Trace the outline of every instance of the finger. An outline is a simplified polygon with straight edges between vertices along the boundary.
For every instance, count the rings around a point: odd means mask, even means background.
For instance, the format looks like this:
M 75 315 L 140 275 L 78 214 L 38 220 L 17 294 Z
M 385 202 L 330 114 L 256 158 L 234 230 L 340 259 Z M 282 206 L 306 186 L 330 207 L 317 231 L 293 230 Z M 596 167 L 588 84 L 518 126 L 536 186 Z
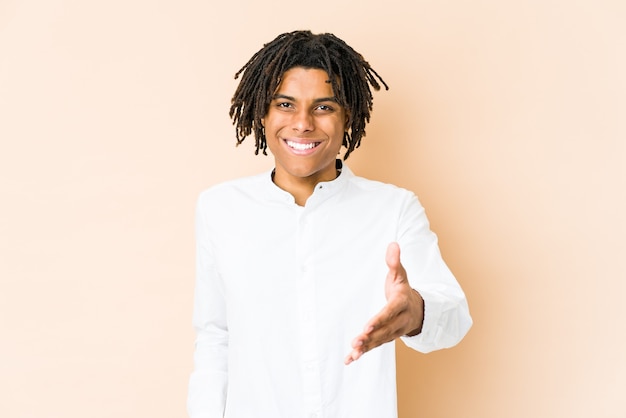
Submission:
M 352 362 L 357 360 L 364 354 L 366 350 L 363 347 L 365 346 L 361 346 L 357 347 L 354 347 L 346 357 L 344 360 L 345 365 L 352 363 Z
M 393 242 L 388 245 L 386 256 L 386 262 L 388 267 L 391 272 L 397 273 L 399 268 L 401 267 L 400 258 L 400 248 L 398 242 Z
M 349 353 L 344 360 L 345 365 L 350 364 L 350 363 L 359 359 L 365 352 L 369 351 L 366 345 L 369 340 L 369 335 L 365 331 L 352 341 L 352 349 Z
M 360 348 L 363 351 L 369 351 L 381 345 L 394 340 L 403 334 L 403 331 L 406 321 L 399 317 L 384 324 L 384 325 L 377 328 L 367 335 L 367 339 L 364 340 Z
M 367 334 L 364 333 L 353 340 L 351 352 L 344 358 L 344 363 L 347 365 L 359 359 L 364 354 L 381 345 L 394 340 L 402 334 L 402 321 L 396 320 L 391 323 L 385 324 L 385 326 L 373 330 Z
M 353 347 L 363 349 L 367 351 L 386 342 L 394 340 L 397 336 L 402 335 L 402 332 L 407 321 L 403 314 L 390 316 L 380 321 L 367 333 L 362 334 L 353 341 Z
M 402 315 L 404 311 L 402 308 L 400 310 L 388 308 L 386 308 L 373 318 L 369 322 L 362 333 L 352 340 L 352 348 L 357 351 L 366 352 L 380 345 L 393 340 L 402 334 L 403 327 L 405 326 L 406 320 Z
M 377 329 L 392 321 L 407 310 L 407 299 L 399 295 L 394 295 L 380 311 L 368 321 L 364 329 L 364 334 L 369 334 L 375 329 Z
M 402 330 L 406 321 L 401 314 L 403 310 L 391 309 L 388 306 L 368 322 L 363 332 L 354 339 L 351 344 L 352 350 L 344 360 L 346 365 L 358 360 L 363 354 L 381 345 L 394 340 L 399 336 L 403 334 Z
M 347 365 L 358 359 L 363 355 L 366 350 L 365 345 L 368 340 L 368 333 L 374 329 L 370 327 L 366 327 L 364 331 L 351 342 L 352 350 L 343 361 Z
M 386 263 L 389 269 L 386 280 L 386 286 L 389 286 L 393 284 L 407 282 L 407 277 L 406 272 L 401 262 L 400 257 L 400 248 L 398 243 L 393 242 L 388 245 L 386 256 Z M 388 291 L 389 287 L 385 290 Z
M 345 357 L 344 362 L 345 365 L 348 365 L 355 361 L 359 359 L 363 353 L 357 350 L 353 350 L 352 352 Z

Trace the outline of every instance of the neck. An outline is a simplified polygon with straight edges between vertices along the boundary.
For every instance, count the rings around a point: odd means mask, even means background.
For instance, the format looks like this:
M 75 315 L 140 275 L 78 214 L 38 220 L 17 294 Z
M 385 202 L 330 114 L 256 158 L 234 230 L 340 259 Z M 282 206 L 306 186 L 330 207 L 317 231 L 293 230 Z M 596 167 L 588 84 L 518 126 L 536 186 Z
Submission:
M 301 178 L 290 176 L 281 176 L 280 173 L 275 170 L 272 174 L 272 179 L 275 184 L 282 189 L 290 193 L 294 197 L 296 205 L 304 206 L 309 197 L 312 195 L 317 184 L 321 182 L 330 181 L 334 180 L 339 175 L 339 171 L 335 170 L 332 175 L 321 176 L 315 175 Z

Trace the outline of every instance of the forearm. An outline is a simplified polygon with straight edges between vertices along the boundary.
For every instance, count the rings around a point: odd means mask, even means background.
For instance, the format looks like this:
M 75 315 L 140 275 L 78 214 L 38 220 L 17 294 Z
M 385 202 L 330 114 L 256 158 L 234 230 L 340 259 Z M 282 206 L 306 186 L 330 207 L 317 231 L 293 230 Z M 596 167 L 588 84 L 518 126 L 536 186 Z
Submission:
M 453 346 L 459 343 L 469 330 L 472 325 L 472 320 L 464 294 L 459 289 L 437 290 L 431 290 L 421 289 L 420 293 L 424 301 L 424 317 L 421 332 L 413 335 L 409 334 L 402 338 L 406 345 L 416 350 L 424 353 Z
M 219 337 L 205 331 L 199 331 L 196 341 L 194 353 L 194 368 L 189 381 L 187 407 L 190 418 L 203 417 L 222 417 L 224 412 L 228 382 L 227 357 L 228 343 L 226 335 Z

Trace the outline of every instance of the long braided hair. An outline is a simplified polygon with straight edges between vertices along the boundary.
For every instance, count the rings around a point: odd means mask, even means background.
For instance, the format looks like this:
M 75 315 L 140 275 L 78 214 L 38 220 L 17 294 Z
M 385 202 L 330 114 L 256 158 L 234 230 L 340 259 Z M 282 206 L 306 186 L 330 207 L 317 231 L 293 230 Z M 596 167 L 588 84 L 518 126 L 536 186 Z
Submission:
M 300 30 L 281 34 L 262 47 L 235 75 L 236 80 L 241 74 L 241 79 L 232 99 L 229 114 L 235 126 L 237 145 L 241 144 L 246 137 L 254 133 L 256 149 L 255 154 L 261 152 L 267 156 L 267 144 L 261 121 L 265 116 L 273 96 L 280 83 L 285 72 L 294 67 L 322 69 L 328 74 L 333 91 L 339 104 L 346 109 L 349 116 L 349 132 L 345 131 L 342 145 L 346 147 L 344 161 L 355 148 L 359 148 L 373 105 L 373 97 L 370 86 L 377 91 L 381 89 L 380 81 L 387 91 L 389 87 L 384 81 L 361 55 L 339 38 L 330 33 L 314 34 L 307 30 Z

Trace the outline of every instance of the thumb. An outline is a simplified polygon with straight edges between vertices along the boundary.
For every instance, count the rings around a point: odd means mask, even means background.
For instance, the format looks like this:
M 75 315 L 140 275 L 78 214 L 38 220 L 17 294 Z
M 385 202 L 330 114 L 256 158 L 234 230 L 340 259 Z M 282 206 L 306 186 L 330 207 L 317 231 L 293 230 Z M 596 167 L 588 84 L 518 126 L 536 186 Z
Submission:
M 406 272 L 400 261 L 400 248 L 397 242 L 393 242 L 388 245 L 386 256 L 386 263 L 389 269 L 385 282 L 385 295 L 388 301 L 393 293 L 393 289 L 397 286 L 407 282 Z
M 398 242 L 393 242 L 388 245 L 386 256 L 386 263 L 388 267 L 391 274 L 395 276 L 403 268 L 400 261 L 400 248 Z

